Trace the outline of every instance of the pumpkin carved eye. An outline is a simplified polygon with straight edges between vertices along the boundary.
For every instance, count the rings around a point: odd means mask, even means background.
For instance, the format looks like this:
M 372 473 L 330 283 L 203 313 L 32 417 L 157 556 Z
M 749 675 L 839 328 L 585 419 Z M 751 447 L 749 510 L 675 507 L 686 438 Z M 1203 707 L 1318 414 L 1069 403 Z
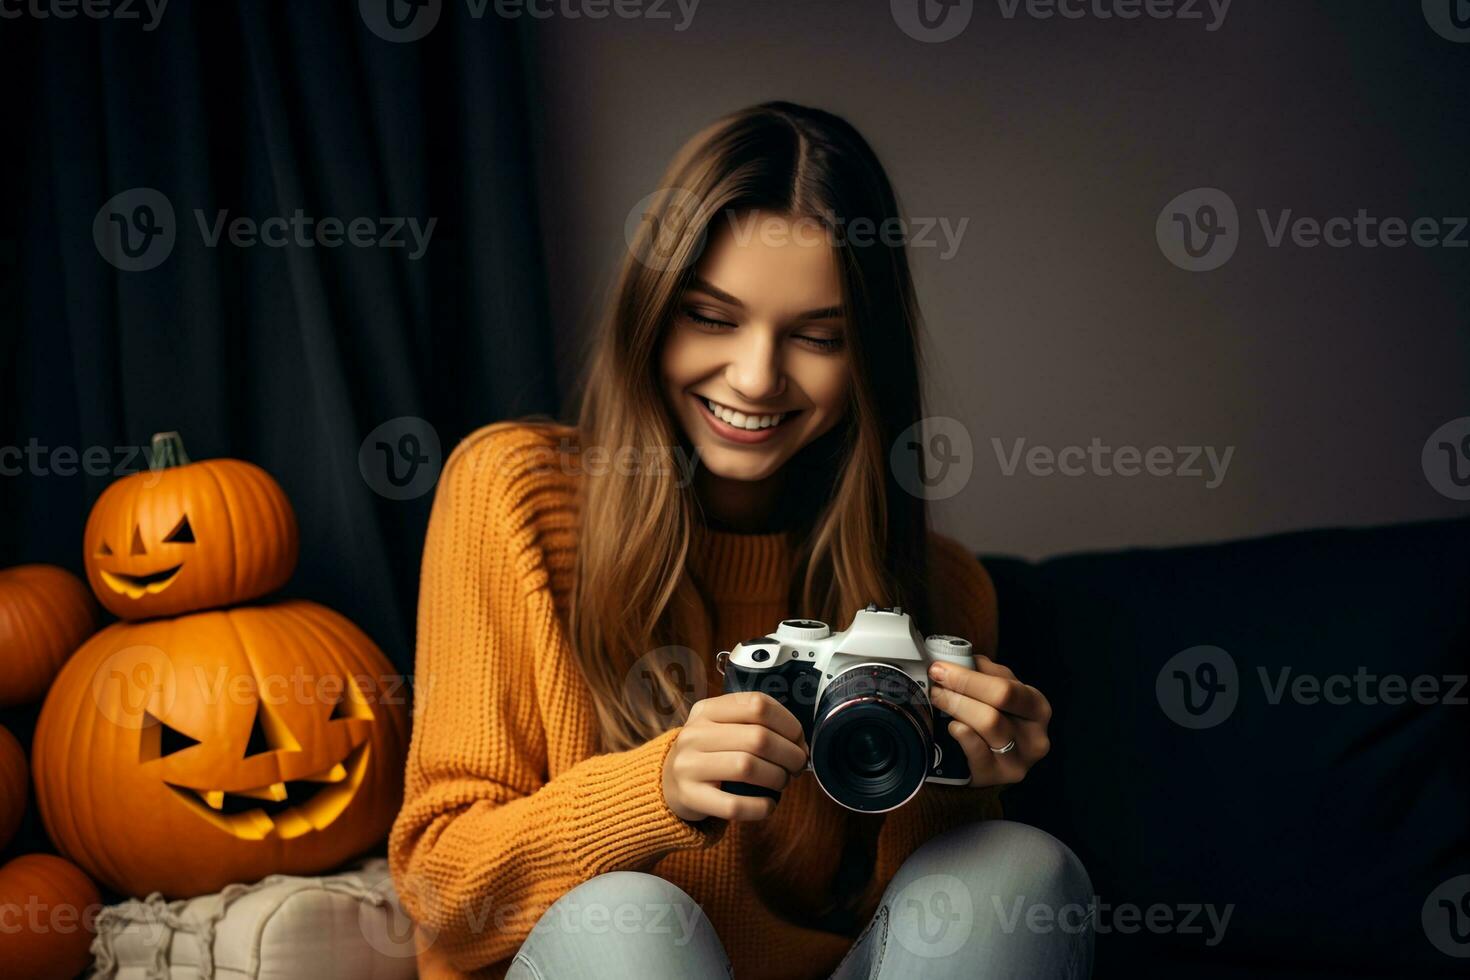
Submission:
M 200 744 L 200 740 L 194 738 L 169 725 L 146 710 L 143 714 L 143 735 L 140 752 L 141 761 L 148 761 L 163 758 Z
M 353 717 L 348 701 L 347 697 L 343 696 L 333 705 L 332 710 L 329 716 L 329 721 Z
M 301 746 L 281 720 L 267 711 L 264 703 L 257 703 L 256 712 L 243 757 L 247 759 L 260 754 L 277 751 L 301 751 Z
M 164 543 L 195 543 L 195 538 L 187 515 L 184 515 L 176 527 L 163 538 Z
M 97 554 L 99 557 L 104 556 L 109 556 L 113 555 L 113 551 L 108 543 L 104 539 L 99 548 Z
M 165 723 L 160 722 L 160 746 L 159 751 L 160 757 L 164 757 L 199 744 L 199 740 L 193 738 Z

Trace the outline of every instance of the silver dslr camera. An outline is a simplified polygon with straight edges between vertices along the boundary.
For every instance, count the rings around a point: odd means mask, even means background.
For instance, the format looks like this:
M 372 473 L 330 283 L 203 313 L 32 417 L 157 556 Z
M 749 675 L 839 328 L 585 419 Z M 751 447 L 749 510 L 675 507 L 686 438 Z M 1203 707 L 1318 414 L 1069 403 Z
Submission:
M 821 788 L 837 803 L 855 811 L 878 813 L 895 809 L 914 797 L 925 782 L 967 786 L 971 776 L 966 756 L 948 731 L 950 716 L 930 703 L 928 667 L 936 659 L 974 669 L 972 646 L 967 639 L 945 635 L 922 636 L 900 607 L 880 608 L 871 603 L 856 613 L 848 630 L 833 633 L 825 622 L 795 619 L 783 621 L 773 635 L 746 640 L 716 656 L 726 693 L 752 690 L 765 692 L 793 712 L 801 723 L 810 752 L 808 765 Z M 721 789 L 742 795 L 778 796 L 777 791 L 741 782 L 724 781 Z

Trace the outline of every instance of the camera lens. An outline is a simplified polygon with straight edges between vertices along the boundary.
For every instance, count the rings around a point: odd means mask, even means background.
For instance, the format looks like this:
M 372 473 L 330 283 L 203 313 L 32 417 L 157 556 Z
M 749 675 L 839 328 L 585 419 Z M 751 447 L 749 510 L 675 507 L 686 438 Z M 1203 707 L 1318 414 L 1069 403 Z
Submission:
M 905 672 L 884 664 L 863 664 L 843 672 L 826 686 L 815 712 L 811 750 L 813 773 L 822 789 L 840 805 L 863 812 L 884 812 L 903 804 L 917 792 L 927 775 L 932 749 L 930 717 L 922 690 Z
M 845 762 L 854 772 L 869 776 L 881 774 L 892 767 L 896 754 L 893 738 L 878 726 L 868 725 L 848 736 L 844 746 Z

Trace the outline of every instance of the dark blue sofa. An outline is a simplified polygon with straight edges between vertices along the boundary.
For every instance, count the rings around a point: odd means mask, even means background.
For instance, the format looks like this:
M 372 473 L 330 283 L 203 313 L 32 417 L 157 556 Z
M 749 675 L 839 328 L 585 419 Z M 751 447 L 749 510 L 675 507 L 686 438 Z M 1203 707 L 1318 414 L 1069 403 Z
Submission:
M 999 590 L 1001 656 L 1019 676 L 1044 690 L 1055 705 L 1053 753 L 1022 783 L 1005 791 L 1009 816 L 1039 825 L 1069 843 L 1090 868 L 1107 932 L 1098 935 L 1097 977 L 1426 977 L 1470 975 L 1470 692 L 1470 518 L 1374 528 L 1320 530 L 1210 545 L 1071 555 L 1035 562 L 981 555 Z M 1231 914 L 1222 931 L 1203 913 L 1206 905 Z M 1142 917 L 1151 905 L 1161 905 L 1151 929 Z

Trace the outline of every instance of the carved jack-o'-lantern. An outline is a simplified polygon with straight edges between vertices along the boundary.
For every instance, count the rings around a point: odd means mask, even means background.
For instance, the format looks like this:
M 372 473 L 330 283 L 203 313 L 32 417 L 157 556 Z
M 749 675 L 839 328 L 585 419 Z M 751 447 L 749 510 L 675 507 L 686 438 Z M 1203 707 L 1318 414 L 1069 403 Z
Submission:
M 249 601 L 282 587 L 295 569 L 299 544 L 295 515 L 282 489 L 270 475 L 254 464 L 227 458 L 190 463 L 177 433 L 154 435 L 152 468 L 111 483 L 94 505 L 84 532 L 84 559 L 89 582 L 103 605 L 120 618 L 135 619 L 173 615 Z
M 290 601 L 110 626 L 76 651 L 54 682 L 37 723 L 32 757 L 37 800 L 51 838 L 64 854 L 117 891 L 142 896 L 156 890 L 171 898 L 197 895 L 273 873 L 309 874 L 327 870 L 382 841 L 401 802 L 401 778 L 407 746 L 408 694 L 387 660 L 363 633 L 337 613 L 310 602 Z

